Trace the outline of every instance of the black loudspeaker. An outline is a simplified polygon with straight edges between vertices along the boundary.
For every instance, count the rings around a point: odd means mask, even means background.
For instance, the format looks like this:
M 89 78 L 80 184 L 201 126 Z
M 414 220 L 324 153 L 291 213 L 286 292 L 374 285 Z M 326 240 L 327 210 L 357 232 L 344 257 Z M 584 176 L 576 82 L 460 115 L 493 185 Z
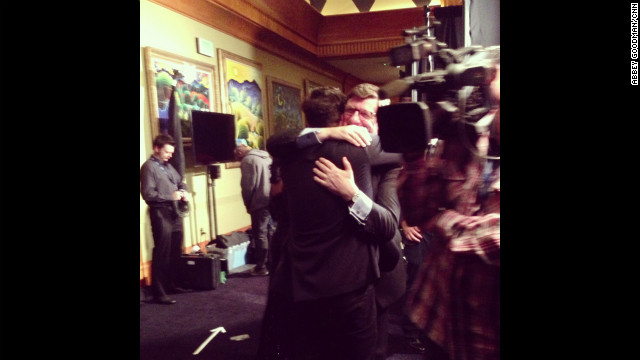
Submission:
M 212 290 L 217 288 L 220 284 L 220 280 L 221 262 L 219 256 L 215 254 L 192 254 L 188 255 L 184 254 L 181 257 L 181 267 L 180 272 L 181 284 L 186 288 L 197 290 Z
M 192 138 L 192 151 L 196 165 L 206 165 L 218 163 L 234 162 L 236 159 L 235 153 L 236 143 L 235 118 L 233 114 L 228 114 L 204 111 L 191 110 Z
M 211 165 L 208 165 L 208 169 L 209 175 L 213 181 L 214 180 L 220 178 L 221 174 L 221 169 L 219 164 L 215 164 Z

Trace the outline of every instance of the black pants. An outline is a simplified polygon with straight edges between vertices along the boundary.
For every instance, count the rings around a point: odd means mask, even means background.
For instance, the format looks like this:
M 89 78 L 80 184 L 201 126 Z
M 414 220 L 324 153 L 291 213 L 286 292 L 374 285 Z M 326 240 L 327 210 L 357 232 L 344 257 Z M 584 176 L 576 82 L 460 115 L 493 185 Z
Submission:
M 389 329 L 389 313 L 390 307 L 384 308 L 378 307 L 377 314 L 377 341 L 375 355 L 375 360 L 384 360 L 388 357 L 386 355 L 388 347 Z
M 407 291 L 410 291 L 425 256 L 433 240 L 433 235 L 423 231 L 422 234 L 423 238 L 419 244 L 416 244 L 403 239 L 405 245 L 404 250 L 404 254 L 407 260 Z M 424 342 L 426 341 L 426 337 L 421 329 L 419 329 L 409 318 L 406 303 L 403 309 L 402 328 L 405 336 L 412 339 L 419 339 Z
M 281 262 L 274 269 L 268 270 L 271 272 L 267 302 L 262 323 L 261 332 L 261 336 L 258 349 L 258 355 L 257 360 L 290 360 L 294 359 L 291 345 L 294 341 L 291 326 L 293 315 L 292 309 L 293 303 L 290 283 L 291 283 L 289 264 L 286 257 L 283 257 Z
M 292 345 L 293 338 L 291 327 L 293 302 L 292 297 L 290 260 L 285 250 L 289 239 L 286 224 L 286 219 L 280 218 L 272 238 L 272 243 L 269 248 L 269 254 L 268 269 L 270 273 L 267 302 L 263 318 L 257 360 L 293 360 Z
M 183 219 L 176 214 L 171 204 L 164 206 L 155 206 L 150 208 L 150 216 L 154 245 L 152 253 L 151 274 L 152 279 L 151 284 L 152 295 L 156 300 L 167 296 L 167 292 L 177 285 L 179 274 L 179 264 L 182 252 L 183 236 Z
M 293 343 L 295 356 L 294 360 L 369 360 L 374 358 L 377 334 L 376 317 L 376 306 L 373 286 L 370 285 L 362 289 L 332 297 L 315 300 L 298 302 L 294 303 L 293 330 L 294 338 Z

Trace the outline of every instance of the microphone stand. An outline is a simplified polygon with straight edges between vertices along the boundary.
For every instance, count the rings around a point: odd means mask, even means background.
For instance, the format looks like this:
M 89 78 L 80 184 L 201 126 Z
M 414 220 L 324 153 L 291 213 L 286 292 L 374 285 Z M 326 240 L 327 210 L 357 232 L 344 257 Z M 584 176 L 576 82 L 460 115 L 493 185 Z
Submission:
M 429 54 L 427 57 L 420 60 L 412 61 L 411 67 L 409 75 L 412 76 L 416 76 L 422 72 L 428 72 L 433 71 L 434 67 L 433 60 L 433 55 Z M 431 10 L 429 6 L 430 1 L 427 1 L 423 8 L 427 33 L 426 32 L 427 37 L 433 37 L 433 29 L 438 23 L 431 14 Z M 419 93 L 417 89 L 411 89 L 411 101 L 414 102 L 427 100 L 425 99 L 418 99 Z M 412 34 L 409 42 L 415 42 L 418 38 L 416 33 Z M 420 35 L 424 37 L 424 34 Z

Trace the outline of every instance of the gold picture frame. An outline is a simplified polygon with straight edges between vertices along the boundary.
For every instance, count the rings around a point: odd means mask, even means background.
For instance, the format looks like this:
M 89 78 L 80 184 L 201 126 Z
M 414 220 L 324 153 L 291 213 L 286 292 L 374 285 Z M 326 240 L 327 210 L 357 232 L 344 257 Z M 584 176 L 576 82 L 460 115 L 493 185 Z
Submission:
M 304 79 L 304 86 L 305 94 L 305 98 L 309 96 L 312 90 L 323 85 L 320 84 L 308 79 Z
M 190 59 L 186 57 L 151 47 L 144 47 L 145 68 L 149 103 L 152 138 L 167 130 L 169 96 L 174 85 L 175 85 L 179 101 L 179 114 L 182 124 L 183 145 L 188 148 L 191 144 L 191 125 L 188 113 L 191 109 L 203 111 L 212 111 L 219 112 L 221 108 L 218 74 L 216 65 Z
M 304 122 L 301 109 L 302 97 L 302 90 L 300 86 L 291 82 L 267 75 L 267 81 L 269 113 L 270 134 L 275 134 L 284 130 L 294 128 L 304 129 Z
M 221 73 L 220 80 L 221 97 L 224 112 L 234 115 L 236 123 L 236 138 L 246 141 L 248 145 L 255 148 L 266 149 L 266 140 L 269 134 L 269 128 L 264 113 L 265 82 L 262 72 L 262 64 L 219 48 L 218 53 L 219 68 Z M 239 162 L 226 163 L 226 168 L 235 168 L 240 166 Z

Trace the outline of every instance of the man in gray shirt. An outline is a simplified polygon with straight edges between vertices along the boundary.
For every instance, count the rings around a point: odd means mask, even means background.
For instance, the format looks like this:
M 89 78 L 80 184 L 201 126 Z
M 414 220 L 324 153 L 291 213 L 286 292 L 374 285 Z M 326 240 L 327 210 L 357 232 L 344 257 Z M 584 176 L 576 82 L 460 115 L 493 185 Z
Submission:
M 265 150 L 250 148 L 241 140 L 239 140 L 235 151 L 237 159 L 241 160 L 241 192 L 244 204 L 251 217 L 251 246 L 253 251 L 256 264 L 255 268 L 250 272 L 251 275 L 264 276 L 270 274 L 266 266 L 268 251 L 269 227 L 272 222 L 271 216 L 269 210 L 270 191 L 271 187 L 270 178 L 271 174 L 270 169 L 272 162 L 271 156 Z
M 160 134 L 153 141 L 153 154 L 141 165 L 141 195 L 149 207 L 150 218 L 154 244 L 152 256 L 151 276 L 152 280 L 151 289 L 154 302 L 167 305 L 175 304 L 175 300 L 169 298 L 167 293 L 178 293 L 184 291 L 177 286 L 179 274 L 178 269 L 182 252 L 183 236 L 183 219 L 177 213 L 178 201 L 189 201 L 188 188 L 183 179 L 173 166 L 168 162 L 171 158 L 175 149 L 173 136 L 165 134 Z

